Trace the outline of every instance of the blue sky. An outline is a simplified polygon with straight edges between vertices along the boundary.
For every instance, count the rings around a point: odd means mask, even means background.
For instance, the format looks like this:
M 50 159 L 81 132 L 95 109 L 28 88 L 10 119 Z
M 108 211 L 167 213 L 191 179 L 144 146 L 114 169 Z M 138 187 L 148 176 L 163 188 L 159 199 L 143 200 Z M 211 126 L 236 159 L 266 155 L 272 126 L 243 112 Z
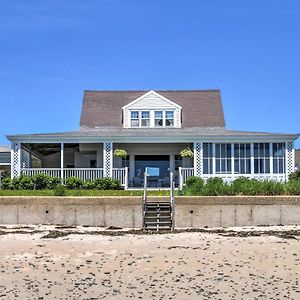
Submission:
M 40 1 L 0 0 L 0 109 L 1 115 L 0 144 L 7 144 L 6 134 L 66 131 L 78 129 L 83 91 L 87 89 L 105 90 L 132 89 L 221 89 L 227 127 L 231 129 L 291 133 L 300 133 L 300 0 L 293 0 L 248 0 L 189 0 L 184 1 L 140 0 L 88 0 Z M 295 144 L 300 148 L 300 141 Z

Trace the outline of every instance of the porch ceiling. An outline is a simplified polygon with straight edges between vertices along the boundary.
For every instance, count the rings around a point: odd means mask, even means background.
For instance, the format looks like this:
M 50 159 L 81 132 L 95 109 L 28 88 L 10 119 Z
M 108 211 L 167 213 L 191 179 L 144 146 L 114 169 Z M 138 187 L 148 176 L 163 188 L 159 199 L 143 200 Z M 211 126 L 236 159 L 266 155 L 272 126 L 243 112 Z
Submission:
M 59 153 L 61 149 L 61 144 L 55 143 L 27 143 L 22 145 L 32 151 L 38 152 L 40 154 L 44 156 L 47 156 L 52 154 Z M 64 149 L 79 149 L 79 144 L 77 143 L 66 143 L 68 144 L 64 144 Z

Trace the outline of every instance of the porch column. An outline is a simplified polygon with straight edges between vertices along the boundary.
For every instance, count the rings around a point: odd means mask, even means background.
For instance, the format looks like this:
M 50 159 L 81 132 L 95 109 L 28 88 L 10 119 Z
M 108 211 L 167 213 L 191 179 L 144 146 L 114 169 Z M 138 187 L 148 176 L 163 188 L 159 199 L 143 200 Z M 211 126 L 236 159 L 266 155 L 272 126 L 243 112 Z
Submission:
M 194 142 L 194 176 L 201 177 L 203 173 L 202 160 L 203 162 L 202 156 L 203 158 L 202 143 L 198 142 Z
M 11 143 L 11 178 L 19 177 L 21 173 L 21 143 Z
M 295 168 L 294 146 L 294 142 L 286 142 L 285 156 L 285 164 L 286 176 L 286 180 L 288 180 L 288 176 L 292 173 L 294 172 Z
M 60 153 L 61 151 L 60 155 L 61 153 L 61 164 L 60 169 L 61 169 L 60 171 L 61 175 L 61 179 L 63 182 L 64 178 L 64 173 L 63 175 L 64 171 L 64 143 L 61 143 L 61 148 Z
M 113 143 L 111 142 L 104 142 L 103 145 L 103 176 L 106 177 L 112 177 L 113 161 Z

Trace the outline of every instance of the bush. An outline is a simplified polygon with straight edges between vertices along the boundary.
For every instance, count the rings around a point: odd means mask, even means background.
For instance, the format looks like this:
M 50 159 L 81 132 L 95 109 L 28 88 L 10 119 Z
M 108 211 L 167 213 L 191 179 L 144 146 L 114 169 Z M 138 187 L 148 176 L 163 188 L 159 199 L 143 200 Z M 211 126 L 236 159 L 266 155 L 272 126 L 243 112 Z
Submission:
M 120 190 L 121 188 L 120 182 L 118 180 L 110 178 L 100 178 L 95 180 L 95 188 L 101 190 Z
M 2 189 L 11 190 L 13 190 L 13 187 L 11 178 L 7 177 L 3 179 L 2 182 Z
M 95 181 L 90 180 L 85 182 L 83 184 L 83 189 L 95 189 Z
M 204 187 L 203 191 L 203 195 L 212 196 L 224 195 L 224 189 L 225 191 L 224 184 L 222 178 L 216 177 L 214 178 L 210 178 L 208 179 L 206 184 Z
M 191 176 L 186 180 L 186 184 L 184 188 L 184 193 L 188 195 L 201 195 L 204 185 L 205 184 L 203 179 L 195 176 Z
M 46 189 L 48 186 L 51 179 L 51 177 L 45 174 L 38 174 L 34 176 L 32 176 L 34 184 L 34 188 L 37 190 L 39 190 Z
M 81 189 L 83 186 L 83 180 L 79 179 L 81 178 L 73 177 L 68 177 L 66 180 L 66 188 L 69 189 Z
M 33 190 L 35 186 L 35 184 L 32 177 L 31 176 L 27 176 L 24 175 L 20 176 L 20 177 L 18 181 L 18 189 L 25 190 Z
M 294 172 L 289 175 L 289 180 L 292 180 L 290 181 L 295 180 L 299 180 L 300 182 L 300 170 L 298 170 Z
M 48 189 L 54 189 L 58 186 L 61 185 L 61 178 L 57 177 L 51 177 L 48 179 L 47 188 Z
M 56 186 L 53 191 L 53 195 L 56 196 L 65 196 L 66 194 L 66 187 L 64 185 L 60 184 Z
M 286 182 L 284 188 L 285 186 L 285 194 L 290 195 L 300 195 L 300 180 L 292 180 L 288 182 Z

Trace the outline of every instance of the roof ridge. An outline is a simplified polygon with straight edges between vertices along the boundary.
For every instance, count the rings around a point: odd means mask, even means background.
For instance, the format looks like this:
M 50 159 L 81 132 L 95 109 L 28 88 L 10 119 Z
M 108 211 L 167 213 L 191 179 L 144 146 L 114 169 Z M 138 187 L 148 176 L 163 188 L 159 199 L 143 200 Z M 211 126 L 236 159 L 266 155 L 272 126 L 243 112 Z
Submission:
M 160 92 L 211 92 L 216 91 L 220 92 L 220 89 L 202 89 L 204 90 L 197 89 L 179 90 L 158 90 L 152 89 L 153 91 Z M 150 91 L 152 90 L 84 90 L 84 93 L 88 93 L 107 92 L 111 93 L 128 92 L 145 92 L 145 93 Z

